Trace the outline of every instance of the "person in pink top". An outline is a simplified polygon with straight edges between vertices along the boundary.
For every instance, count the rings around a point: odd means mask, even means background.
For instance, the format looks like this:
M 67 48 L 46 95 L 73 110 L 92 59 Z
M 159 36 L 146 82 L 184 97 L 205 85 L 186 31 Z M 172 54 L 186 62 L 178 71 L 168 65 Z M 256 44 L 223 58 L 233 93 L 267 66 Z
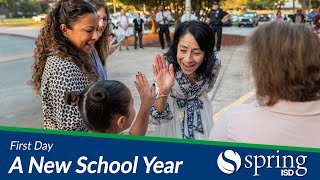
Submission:
M 209 139 L 217 141 L 226 141 L 265 144 L 320 148 L 320 106 L 320 42 L 316 34 L 312 32 L 311 28 L 302 25 L 289 23 L 279 23 L 273 22 L 260 26 L 249 39 L 249 62 L 255 82 L 256 90 L 256 100 L 249 104 L 243 104 L 232 108 L 225 113 L 217 122 L 210 134 Z
M 281 15 L 281 11 L 279 11 L 281 10 L 277 11 L 276 16 L 274 20 L 276 22 L 282 23 L 285 22 Z

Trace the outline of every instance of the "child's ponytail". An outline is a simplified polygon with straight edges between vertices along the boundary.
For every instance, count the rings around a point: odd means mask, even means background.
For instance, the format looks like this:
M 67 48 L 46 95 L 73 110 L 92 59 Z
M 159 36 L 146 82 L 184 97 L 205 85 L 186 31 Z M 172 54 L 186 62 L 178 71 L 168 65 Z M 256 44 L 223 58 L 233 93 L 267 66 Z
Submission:
M 67 105 L 71 105 L 75 107 L 78 106 L 79 101 L 81 93 L 80 91 L 74 91 L 70 92 L 65 92 L 64 94 L 64 98 L 65 102 Z

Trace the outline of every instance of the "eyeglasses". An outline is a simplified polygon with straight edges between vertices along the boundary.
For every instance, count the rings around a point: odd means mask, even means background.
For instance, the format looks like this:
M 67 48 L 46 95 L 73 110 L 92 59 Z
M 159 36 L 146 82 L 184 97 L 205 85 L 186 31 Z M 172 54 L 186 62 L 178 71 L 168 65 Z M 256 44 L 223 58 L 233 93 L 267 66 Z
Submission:
M 107 17 L 104 18 L 102 18 L 98 21 L 101 21 L 102 20 L 104 24 L 108 24 L 111 23 L 111 19 L 109 18 L 108 20 Z
M 103 23 L 108 23 L 110 21 L 106 18 L 101 18 L 100 21 L 101 21 L 102 19 Z

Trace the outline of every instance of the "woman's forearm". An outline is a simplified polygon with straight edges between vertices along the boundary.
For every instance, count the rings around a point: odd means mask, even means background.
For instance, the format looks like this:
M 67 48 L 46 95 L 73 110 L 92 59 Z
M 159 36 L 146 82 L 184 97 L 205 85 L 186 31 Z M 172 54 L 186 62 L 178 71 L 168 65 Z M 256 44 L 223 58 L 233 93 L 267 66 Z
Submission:
M 163 112 L 165 109 L 167 102 L 168 96 L 161 96 L 163 97 L 158 97 L 155 103 L 155 106 L 158 112 Z

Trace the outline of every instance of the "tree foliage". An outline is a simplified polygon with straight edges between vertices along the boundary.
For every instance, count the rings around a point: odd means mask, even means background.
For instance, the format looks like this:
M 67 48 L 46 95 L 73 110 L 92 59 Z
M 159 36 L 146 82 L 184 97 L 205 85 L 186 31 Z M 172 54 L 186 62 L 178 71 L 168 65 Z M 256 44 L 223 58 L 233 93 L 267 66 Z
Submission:
M 13 17 L 22 16 L 26 17 L 30 17 L 35 14 L 41 13 L 42 12 L 49 7 L 47 2 L 44 0 L 0 0 L 0 8 L 3 9 L 4 9 L 9 13 L 13 15 Z M 42 10 L 41 5 L 45 7 Z
M 222 2 L 222 5 L 227 9 L 233 9 L 237 10 L 245 7 L 247 3 L 247 0 L 224 0 L 226 1 Z
M 137 11 L 142 11 L 145 4 L 146 11 L 150 13 L 154 14 L 158 11 L 158 7 L 163 4 L 167 7 L 167 8 L 173 15 L 175 19 L 178 19 L 183 13 L 185 9 L 185 0 L 134 0 L 136 1 L 128 0 L 118 0 L 124 4 L 129 4 L 135 7 Z M 207 10 L 212 7 L 212 2 L 214 1 L 204 0 L 192 0 L 191 2 L 192 10 L 193 10 L 197 13 L 201 10 Z M 221 2 L 222 2 L 226 0 L 221 0 Z
M 287 0 L 248 0 L 247 3 L 248 8 L 251 9 L 275 9 L 280 7 L 284 5 L 285 1 L 289 1 Z

